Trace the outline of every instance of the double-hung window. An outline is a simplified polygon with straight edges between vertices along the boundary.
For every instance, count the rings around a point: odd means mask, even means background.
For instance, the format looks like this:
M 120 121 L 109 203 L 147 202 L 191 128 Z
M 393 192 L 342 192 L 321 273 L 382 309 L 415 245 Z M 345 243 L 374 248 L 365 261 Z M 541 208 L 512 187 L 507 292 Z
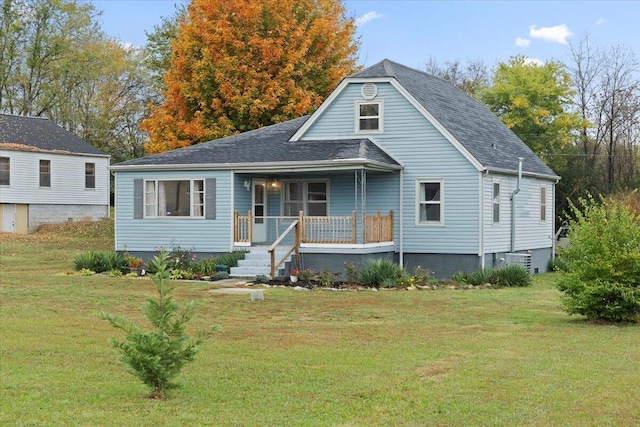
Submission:
M 418 224 L 431 225 L 442 225 L 444 222 L 443 195 L 443 180 L 417 180 L 417 214 Z
M 541 186 L 540 189 L 540 221 L 542 222 L 546 221 L 546 209 L 547 207 L 546 186 Z
M 328 216 L 328 186 L 326 181 L 292 181 L 290 182 L 284 182 L 284 189 L 283 212 L 285 216 L 298 216 L 299 212 L 303 211 L 305 215 L 314 216 Z
M 85 188 L 88 189 L 95 189 L 95 163 L 85 163 Z
M 497 182 L 493 182 L 492 206 L 493 210 L 492 211 L 493 223 L 500 223 L 500 182 L 495 181 Z
M 198 179 L 191 180 L 146 180 L 144 187 L 144 217 L 204 217 L 204 180 Z
M 357 132 L 382 132 L 382 103 L 380 102 L 361 101 L 357 103 L 357 117 L 356 128 Z
M 51 187 L 51 167 L 50 160 L 39 160 L 39 187 Z
M 0 185 L 4 185 L 6 186 L 10 185 L 10 158 L 8 157 L 0 157 Z

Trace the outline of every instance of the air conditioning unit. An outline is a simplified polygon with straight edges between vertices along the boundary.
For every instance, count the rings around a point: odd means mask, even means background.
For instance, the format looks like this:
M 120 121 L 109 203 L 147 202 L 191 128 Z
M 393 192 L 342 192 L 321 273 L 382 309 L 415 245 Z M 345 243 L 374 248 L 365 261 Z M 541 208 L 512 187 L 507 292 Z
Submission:
M 519 265 L 523 267 L 530 272 L 531 270 L 531 254 L 511 253 L 506 253 L 505 264 L 512 264 Z

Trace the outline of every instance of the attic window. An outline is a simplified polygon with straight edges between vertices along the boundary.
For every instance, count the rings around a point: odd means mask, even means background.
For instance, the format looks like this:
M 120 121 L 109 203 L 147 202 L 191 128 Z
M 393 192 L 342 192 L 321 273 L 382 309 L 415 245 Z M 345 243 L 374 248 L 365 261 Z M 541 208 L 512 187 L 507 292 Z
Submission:
M 382 132 L 382 126 L 381 121 L 382 115 L 382 102 L 367 102 L 363 101 L 357 103 L 357 132 Z

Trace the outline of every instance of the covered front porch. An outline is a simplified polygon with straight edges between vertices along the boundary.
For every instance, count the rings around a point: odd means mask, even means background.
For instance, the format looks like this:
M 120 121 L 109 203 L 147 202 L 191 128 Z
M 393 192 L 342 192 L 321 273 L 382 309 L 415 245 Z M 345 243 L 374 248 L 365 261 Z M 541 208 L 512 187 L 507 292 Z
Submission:
M 332 254 L 349 253 L 356 251 L 372 253 L 393 251 L 396 222 L 395 211 L 399 205 L 399 172 L 386 170 L 340 170 L 293 172 L 264 175 L 260 173 L 235 173 L 234 185 L 233 248 L 267 248 L 271 258 L 271 276 L 275 277 L 278 270 L 294 256 L 293 263 L 300 267 L 300 253 L 317 253 L 321 251 Z M 282 259 L 276 259 L 276 248 L 281 254 L 283 248 L 287 248 Z

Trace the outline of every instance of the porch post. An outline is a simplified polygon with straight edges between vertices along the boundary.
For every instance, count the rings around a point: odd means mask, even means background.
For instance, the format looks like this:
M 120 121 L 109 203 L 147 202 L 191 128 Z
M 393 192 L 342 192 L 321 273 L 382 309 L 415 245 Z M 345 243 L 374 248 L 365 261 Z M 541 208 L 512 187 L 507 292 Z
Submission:
M 352 211 L 352 243 L 355 244 L 357 243 L 357 211 L 353 210 L 355 211 Z
M 304 213 L 303 211 L 299 211 L 299 218 L 300 232 L 299 234 L 300 242 L 304 242 L 306 241 L 305 230 L 304 217 Z
M 248 240 L 250 244 L 252 241 L 252 212 L 250 209 L 248 212 Z
M 390 240 L 393 241 L 394 239 L 394 211 L 392 210 L 391 209 L 389 214 L 390 218 Z
M 377 227 L 377 243 L 381 242 L 382 238 L 382 223 L 381 212 L 378 210 L 376 214 L 376 220 L 375 220 Z
M 237 210 L 235 210 L 234 213 L 234 242 L 238 242 L 238 217 L 239 215 Z

